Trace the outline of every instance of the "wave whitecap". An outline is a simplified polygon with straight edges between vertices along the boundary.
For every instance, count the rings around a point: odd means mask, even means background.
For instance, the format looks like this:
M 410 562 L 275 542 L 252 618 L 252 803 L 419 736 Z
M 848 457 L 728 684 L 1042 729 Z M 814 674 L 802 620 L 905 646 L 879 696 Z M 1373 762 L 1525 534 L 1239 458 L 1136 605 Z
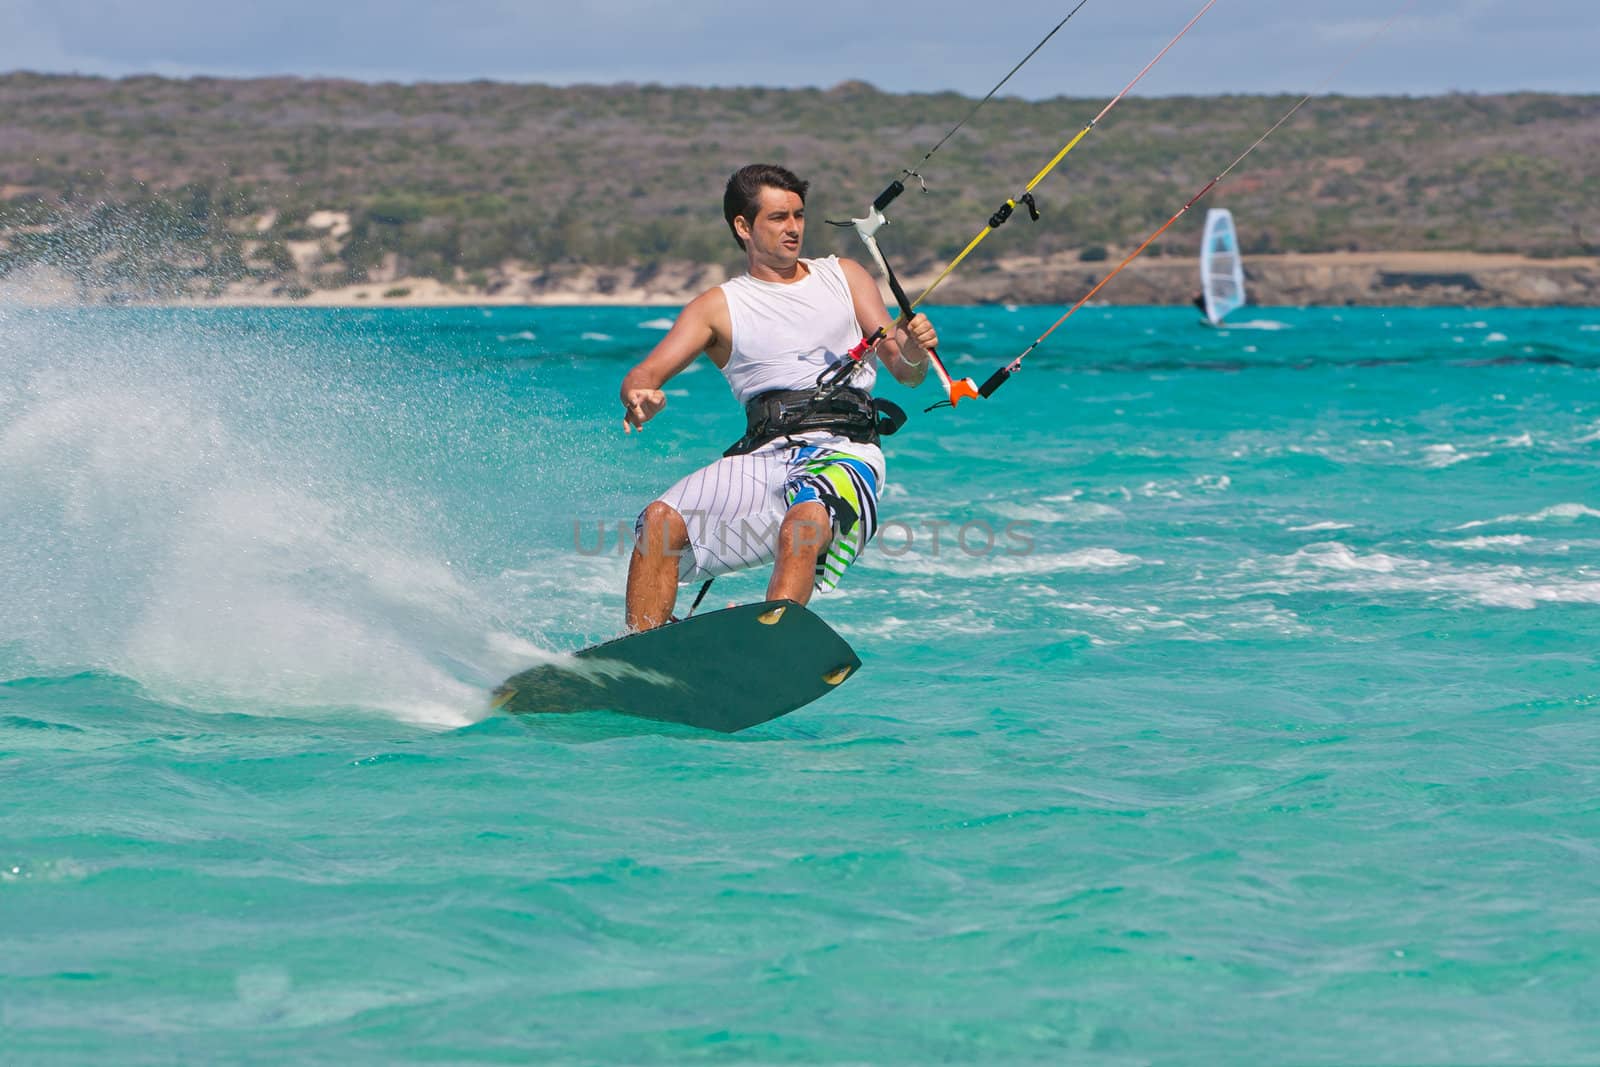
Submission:
M 1488 526 L 1524 522 L 1540 523 L 1553 521 L 1568 522 L 1591 518 L 1600 518 L 1600 511 L 1579 503 L 1561 503 L 1527 515 L 1502 515 L 1492 519 L 1471 521 L 1453 528 L 1457 530 L 1464 530 Z

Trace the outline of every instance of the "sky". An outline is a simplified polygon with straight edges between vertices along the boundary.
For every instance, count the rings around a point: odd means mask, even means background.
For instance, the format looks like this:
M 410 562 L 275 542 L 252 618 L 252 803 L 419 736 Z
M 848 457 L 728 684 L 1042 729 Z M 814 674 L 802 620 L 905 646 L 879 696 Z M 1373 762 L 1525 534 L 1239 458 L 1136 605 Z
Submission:
M 1071 9 L 1076 0 L 1019 0 L 1003 6 L 960 0 L 865 4 L 858 0 L 811 0 L 789 5 L 759 0 L 456 0 L 360 0 L 286 0 L 246 4 L 208 0 L 0 0 L 0 69 L 105 75 L 326 76 L 372 81 L 457 81 L 479 79 L 564 85 L 623 82 L 710 86 L 826 87 L 856 79 L 896 92 L 944 91 L 982 95 Z M 1150 95 L 1329 91 L 1362 95 L 1533 90 L 1600 94 L 1600 2 L 1589 0 L 1219 0 L 1138 89 Z M 1026 98 L 1114 95 L 1202 6 L 1205 0 L 1090 0 L 1004 91 Z M 1370 47 L 1358 46 L 1398 13 L 1386 33 Z

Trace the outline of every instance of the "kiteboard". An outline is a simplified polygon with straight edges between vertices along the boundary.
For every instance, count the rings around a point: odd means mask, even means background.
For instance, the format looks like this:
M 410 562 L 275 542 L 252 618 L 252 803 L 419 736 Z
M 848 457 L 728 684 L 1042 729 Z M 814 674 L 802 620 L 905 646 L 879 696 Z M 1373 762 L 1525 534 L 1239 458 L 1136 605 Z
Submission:
M 510 713 L 524 715 L 606 710 L 642 718 L 731 733 L 780 717 L 831 692 L 860 668 L 860 660 L 848 644 L 820 618 L 795 601 L 779 600 L 726 608 L 622 637 L 531 668 L 507 679 L 493 694 L 494 706 Z

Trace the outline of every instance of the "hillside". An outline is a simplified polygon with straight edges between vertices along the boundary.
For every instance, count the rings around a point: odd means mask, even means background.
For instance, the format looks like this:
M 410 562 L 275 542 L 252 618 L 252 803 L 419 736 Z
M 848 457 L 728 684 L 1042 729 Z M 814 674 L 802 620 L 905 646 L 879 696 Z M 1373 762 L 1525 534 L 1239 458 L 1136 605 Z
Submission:
M 534 293 L 600 277 L 710 276 L 739 262 L 720 216 L 721 183 L 734 167 L 757 158 L 785 163 L 813 180 L 811 251 L 855 250 L 852 237 L 815 223 L 856 213 L 971 107 L 958 94 L 893 95 L 853 82 L 829 90 L 699 89 L 622 85 L 561 88 L 491 83 L 399 85 L 292 79 L 108 79 L 16 73 L 0 76 L 0 276 L 50 272 L 90 298 L 301 297 L 312 291 L 424 278 L 489 295 L 517 284 Z M 1206 202 L 1234 208 L 1247 254 L 1269 264 L 1285 253 L 1496 253 L 1548 260 L 1600 252 L 1600 96 L 1513 95 L 1416 98 L 1322 98 L 1307 106 Z M 1291 105 L 1291 96 L 1128 99 L 1037 190 L 1044 218 L 1032 224 L 1021 213 L 985 244 L 942 295 L 948 299 L 1004 299 L 992 275 L 1005 257 L 1032 256 L 1057 273 L 1093 273 L 1164 220 Z M 910 274 L 942 264 L 1103 102 L 1066 98 L 1037 102 L 995 100 L 925 168 L 931 191 L 902 196 L 883 244 Z M 1198 239 L 1198 219 L 1175 228 L 1152 253 L 1190 257 Z M 1581 260 L 1565 297 L 1600 290 Z

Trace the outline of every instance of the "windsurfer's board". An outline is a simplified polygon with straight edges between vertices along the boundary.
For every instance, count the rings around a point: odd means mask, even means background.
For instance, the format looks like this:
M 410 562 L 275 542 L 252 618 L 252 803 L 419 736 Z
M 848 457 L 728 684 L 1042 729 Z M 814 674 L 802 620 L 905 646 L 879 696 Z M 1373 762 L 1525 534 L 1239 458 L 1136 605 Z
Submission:
M 494 693 L 495 706 L 516 714 L 563 713 L 600 710 L 731 733 L 777 718 L 832 691 L 859 668 L 860 661 L 848 644 L 816 615 L 794 601 L 780 600 L 722 609 L 606 642 L 509 677 Z

